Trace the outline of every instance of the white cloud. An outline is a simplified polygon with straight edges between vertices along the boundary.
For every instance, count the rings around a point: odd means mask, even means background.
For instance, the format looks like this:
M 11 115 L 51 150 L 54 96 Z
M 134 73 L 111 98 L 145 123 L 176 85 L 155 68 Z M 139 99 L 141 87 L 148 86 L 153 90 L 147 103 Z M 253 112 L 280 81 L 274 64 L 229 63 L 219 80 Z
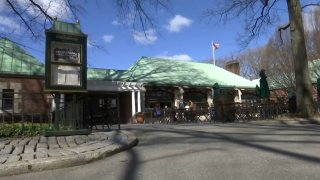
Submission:
M 122 24 L 117 20 L 113 20 L 112 23 L 113 24 L 111 25 L 118 26 Z
M 105 35 L 101 38 L 107 43 L 111 43 L 114 38 L 114 36 L 112 35 Z
M 20 27 L 17 21 L 14 19 L 7 16 L 1 16 L 0 14 L 0 32 L 11 33 L 15 33 L 19 34 L 21 31 Z
M 180 15 L 174 15 L 176 16 L 169 21 L 169 26 L 168 24 L 167 29 L 171 32 L 179 32 L 185 27 L 189 27 L 191 25 L 192 21 L 192 20 L 189 19 Z
M 136 42 L 143 45 L 147 45 L 154 44 L 155 42 L 158 38 L 156 34 L 156 31 L 154 29 L 150 29 L 143 32 L 137 31 L 133 32 L 133 37 L 135 41 Z
M 170 56 L 166 55 L 161 55 L 155 56 L 158 58 L 167 59 L 174 60 L 187 61 L 191 61 L 193 60 L 189 55 L 185 54 L 177 54 L 179 55 L 174 55 Z

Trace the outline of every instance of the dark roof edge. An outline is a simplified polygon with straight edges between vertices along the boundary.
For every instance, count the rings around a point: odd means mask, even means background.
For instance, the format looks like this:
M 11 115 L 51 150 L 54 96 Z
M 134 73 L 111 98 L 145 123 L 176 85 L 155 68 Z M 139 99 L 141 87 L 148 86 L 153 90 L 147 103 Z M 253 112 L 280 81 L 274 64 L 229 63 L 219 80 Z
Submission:
M 39 75 L 23 74 L 16 74 L 4 73 L 0 73 L 0 78 L 4 77 L 9 78 L 34 78 L 41 79 L 45 79 L 45 75 L 43 74 L 44 75 Z

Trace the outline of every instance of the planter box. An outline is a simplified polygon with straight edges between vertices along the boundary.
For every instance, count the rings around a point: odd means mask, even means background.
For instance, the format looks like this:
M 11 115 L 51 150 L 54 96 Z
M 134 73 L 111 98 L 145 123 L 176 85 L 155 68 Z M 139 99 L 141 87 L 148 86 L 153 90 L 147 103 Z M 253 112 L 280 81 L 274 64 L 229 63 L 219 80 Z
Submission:
M 143 124 L 145 120 L 144 115 L 144 113 L 140 112 L 139 112 L 135 114 L 135 119 L 138 125 L 139 124 Z

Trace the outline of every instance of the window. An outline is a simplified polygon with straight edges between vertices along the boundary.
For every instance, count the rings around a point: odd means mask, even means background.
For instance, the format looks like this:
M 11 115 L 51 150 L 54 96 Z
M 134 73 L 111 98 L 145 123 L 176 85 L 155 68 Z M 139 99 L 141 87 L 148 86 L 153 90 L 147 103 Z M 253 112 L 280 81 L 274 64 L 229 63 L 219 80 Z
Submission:
M 2 92 L 2 110 L 11 110 L 13 109 L 14 95 L 14 90 L 12 89 L 3 89 Z

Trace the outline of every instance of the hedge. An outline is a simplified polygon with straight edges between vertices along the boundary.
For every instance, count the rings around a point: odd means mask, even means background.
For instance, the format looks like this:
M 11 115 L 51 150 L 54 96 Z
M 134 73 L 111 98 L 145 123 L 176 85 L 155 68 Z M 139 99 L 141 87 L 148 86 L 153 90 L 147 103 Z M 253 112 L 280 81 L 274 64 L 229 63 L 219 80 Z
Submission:
M 43 124 L 35 123 L 14 123 L 10 124 L 6 123 L 0 123 L 0 138 L 5 137 L 26 137 L 39 135 L 43 134 L 45 130 L 52 130 L 53 128 L 50 124 L 42 123 Z

